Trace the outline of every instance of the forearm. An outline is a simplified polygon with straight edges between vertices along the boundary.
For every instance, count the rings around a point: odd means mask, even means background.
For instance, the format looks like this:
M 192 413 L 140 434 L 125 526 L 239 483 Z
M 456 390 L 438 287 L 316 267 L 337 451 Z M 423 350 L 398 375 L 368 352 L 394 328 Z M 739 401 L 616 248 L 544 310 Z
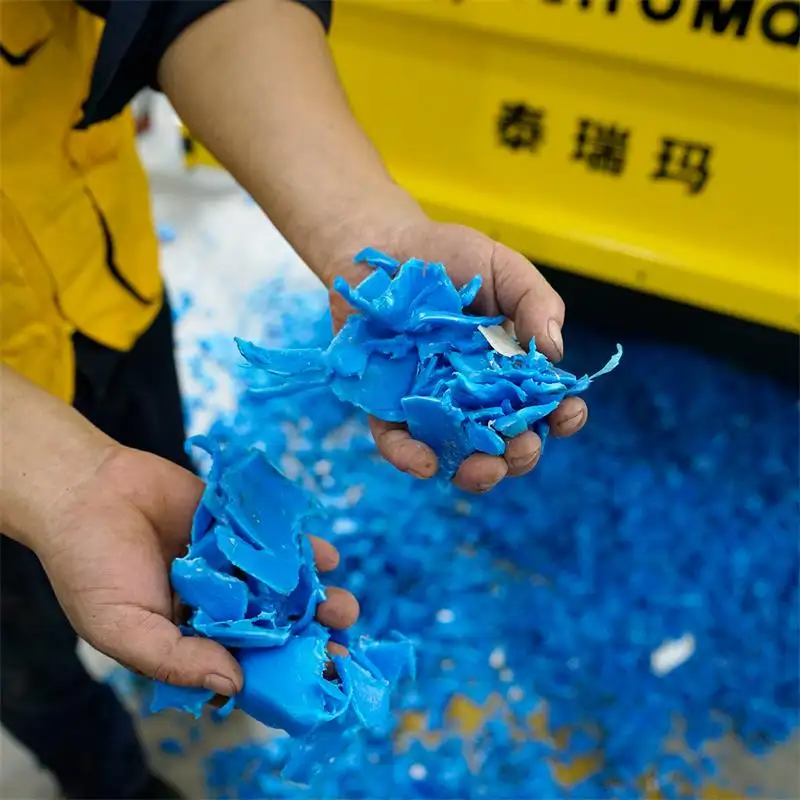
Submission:
M 0 363 L 0 531 L 36 550 L 46 534 L 53 509 L 75 487 L 93 475 L 115 444 L 71 407 L 45 392 L 4 364 Z
M 352 115 L 337 76 L 323 30 L 317 18 L 304 7 L 286 0 L 235 0 L 195 22 L 170 46 L 161 62 L 159 80 L 182 119 L 250 193 L 314 272 L 325 281 L 330 282 L 329 264 L 350 257 L 365 243 L 390 249 L 394 232 L 423 215 L 417 204 L 392 181 L 378 155 Z

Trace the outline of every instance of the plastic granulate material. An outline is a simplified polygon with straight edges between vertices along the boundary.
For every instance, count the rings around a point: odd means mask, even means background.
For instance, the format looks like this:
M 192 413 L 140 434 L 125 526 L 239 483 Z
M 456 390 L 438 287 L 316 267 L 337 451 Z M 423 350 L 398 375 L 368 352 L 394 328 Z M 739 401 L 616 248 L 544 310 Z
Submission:
M 170 244 L 176 241 L 177 235 L 175 228 L 170 224 L 161 222 L 157 224 L 157 237 L 160 243 L 165 244 Z
M 286 732 L 300 740 L 292 775 L 306 780 L 319 760 L 305 760 L 300 752 L 336 753 L 336 740 L 356 726 L 382 731 L 391 726 L 390 695 L 400 680 L 413 674 L 414 654 L 410 641 L 392 632 L 381 642 L 337 634 L 337 641 L 348 645 L 350 656 L 329 656 L 326 650 L 332 632 L 314 620 L 317 607 L 326 595 L 317 575 L 311 544 L 303 529 L 319 508 L 310 496 L 280 473 L 261 450 L 220 446 L 211 439 L 200 437 L 191 440 L 214 458 L 206 488 L 194 517 L 188 554 L 172 562 L 171 585 L 192 613 L 183 633 L 209 638 L 232 650 L 243 671 L 244 689 L 215 713 L 223 717 L 237 707 L 263 724 Z M 150 708 L 151 712 L 175 707 L 198 717 L 214 692 L 200 688 L 179 687 L 156 682 Z M 324 675 L 329 658 L 335 667 L 335 679 Z
M 159 748 L 164 754 L 174 756 L 180 756 L 185 755 L 185 750 L 183 744 L 179 739 L 172 737 L 168 737 L 161 740 L 159 744 Z
M 695 638 L 690 634 L 685 634 L 678 639 L 665 641 L 653 651 L 650 658 L 651 670 L 657 677 L 663 677 L 686 662 L 694 654 L 696 647 Z
M 694 797 L 708 781 L 725 788 L 707 751 L 711 742 L 732 734 L 753 754 L 767 752 L 797 733 L 800 690 L 798 450 L 797 399 L 795 391 L 686 349 L 629 340 L 623 369 L 593 387 L 588 425 L 577 435 L 548 450 L 548 458 L 528 477 L 503 482 L 486 496 L 470 496 L 402 475 L 378 458 L 362 415 L 323 384 L 302 399 L 242 391 L 236 412 L 221 416 L 211 432 L 224 445 L 261 448 L 293 481 L 315 496 L 330 518 L 312 521 L 309 530 L 328 534 L 341 553 L 341 566 L 330 581 L 354 591 L 362 606 L 355 636 L 382 639 L 399 630 L 417 645 L 417 680 L 400 685 L 396 696 L 398 729 L 391 738 L 356 729 L 342 738 L 343 752 L 302 786 L 282 778 L 295 744 L 285 735 L 214 753 L 206 765 L 209 797 L 488 798 L 642 798 L 651 796 Z M 282 278 L 253 293 L 250 311 L 264 322 L 257 340 L 265 349 L 326 350 L 332 338 L 325 292 L 294 292 Z M 606 334 L 570 323 L 565 330 L 568 363 L 600 361 L 614 343 Z M 693 654 L 659 677 L 652 672 L 651 657 L 666 642 L 677 642 L 691 634 Z M 263 370 L 242 370 L 234 345 L 213 355 L 252 389 L 274 385 Z M 565 774 L 553 765 L 581 764 Z M 206 394 L 193 398 L 202 413 Z
M 458 291 L 442 264 L 412 259 L 403 264 L 369 247 L 354 259 L 375 269 L 355 290 L 339 277 L 333 286 L 355 310 L 326 349 L 266 349 L 238 339 L 239 350 L 250 365 L 271 375 L 274 384 L 256 389 L 266 398 L 328 386 L 337 397 L 385 421 L 406 423 L 413 437 L 430 445 L 439 458 L 441 479 L 451 480 L 461 463 L 474 452 L 502 456 L 508 439 L 533 429 L 545 442 L 549 429 L 546 420 L 565 397 L 582 394 L 595 379 L 615 369 L 622 357 L 622 347 L 595 375 L 579 377 L 554 366 L 531 342 L 527 353 L 502 330 L 503 317 L 481 317 L 465 313 L 482 288 L 479 275 Z

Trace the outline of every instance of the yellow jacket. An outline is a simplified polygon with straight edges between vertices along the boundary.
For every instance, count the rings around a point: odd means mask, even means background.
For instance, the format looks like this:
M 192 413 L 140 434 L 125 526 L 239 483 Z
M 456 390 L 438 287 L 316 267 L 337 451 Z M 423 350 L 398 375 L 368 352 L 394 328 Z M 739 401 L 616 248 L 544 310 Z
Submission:
M 147 181 L 135 148 L 134 122 L 130 111 L 82 131 L 74 130 L 89 90 L 91 72 L 103 23 L 71 2 L 36 0 L 0 0 L 0 255 L 0 358 L 54 395 L 71 402 L 74 390 L 74 358 L 71 337 L 76 330 L 109 347 L 124 351 L 130 349 L 161 308 L 162 293 L 157 244 L 151 214 Z

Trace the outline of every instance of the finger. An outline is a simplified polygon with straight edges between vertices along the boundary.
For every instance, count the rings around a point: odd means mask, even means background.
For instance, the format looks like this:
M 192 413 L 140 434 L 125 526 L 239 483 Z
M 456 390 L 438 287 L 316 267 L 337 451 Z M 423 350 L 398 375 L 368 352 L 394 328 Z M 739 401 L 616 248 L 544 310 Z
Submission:
M 167 462 L 162 461 L 160 465 L 163 469 L 163 473 L 153 474 L 152 478 L 160 487 L 160 491 L 156 492 L 155 485 L 150 493 L 154 498 L 158 498 L 158 504 L 149 518 L 160 535 L 160 539 L 167 551 L 167 557 L 184 555 L 189 541 L 194 516 L 206 485 L 197 476 L 187 470 Z
M 337 655 L 335 656 L 348 657 L 350 652 L 342 645 L 332 641 L 327 643 L 327 649 L 328 653 L 332 656 Z
M 329 642 L 327 645 L 327 650 L 330 656 L 349 657 L 349 651 L 340 644 L 333 642 Z M 337 669 L 333 661 L 328 661 L 324 668 L 323 677 L 328 680 L 334 680 L 339 677 Z
M 338 333 L 354 310 L 344 299 L 344 298 L 332 289 L 329 292 L 329 301 L 331 313 L 331 317 L 334 334 Z
M 341 630 L 349 627 L 355 623 L 358 618 L 360 611 L 358 601 L 351 593 L 338 587 L 326 587 L 327 599 L 317 607 L 317 618 L 319 622 L 330 628 Z
M 340 560 L 339 552 L 332 544 L 316 536 L 308 536 L 311 543 L 315 561 L 318 571 L 323 573 L 330 572 L 336 569 Z
M 578 432 L 585 424 L 588 418 L 588 409 L 584 401 L 577 397 L 567 397 L 548 418 L 552 434 L 557 437 L 568 437 Z
M 405 426 L 396 423 L 392 423 L 370 417 L 370 429 L 377 447 L 382 456 L 397 469 L 421 479 L 427 479 L 435 475 L 438 469 L 438 461 L 436 455 L 430 447 L 412 438 Z
M 243 682 L 241 670 L 235 659 L 224 647 L 208 639 L 183 636 L 175 625 L 164 617 L 144 609 L 129 609 L 127 616 L 106 639 L 93 642 L 99 649 L 118 661 L 156 680 L 181 686 L 202 687 L 221 695 L 230 696 L 241 690 Z
M 219 709 L 224 707 L 229 701 L 229 697 L 221 695 L 216 695 L 207 702 L 212 708 Z
M 177 593 L 172 593 L 172 621 L 177 625 L 182 625 L 187 624 L 192 614 L 192 610 L 189 606 L 185 605 Z
M 492 272 L 496 298 L 500 311 L 514 321 L 517 334 L 521 343 L 527 347 L 531 338 L 535 339 L 537 349 L 553 361 L 560 361 L 565 353 L 561 330 L 564 323 L 565 311 L 564 302 L 537 269 L 523 256 L 500 244 L 496 244 L 492 258 Z
M 538 435 L 531 431 L 527 431 L 508 442 L 504 458 L 508 466 L 508 477 L 518 477 L 527 473 L 535 467 L 541 453 L 541 441 Z
M 503 479 L 508 474 L 508 467 L 506 461 L 502 458 L 479 453 L 468 457 L 460 466 L 453 480 L 456 486 L 466 491 L 477 493 L 487 492 Z

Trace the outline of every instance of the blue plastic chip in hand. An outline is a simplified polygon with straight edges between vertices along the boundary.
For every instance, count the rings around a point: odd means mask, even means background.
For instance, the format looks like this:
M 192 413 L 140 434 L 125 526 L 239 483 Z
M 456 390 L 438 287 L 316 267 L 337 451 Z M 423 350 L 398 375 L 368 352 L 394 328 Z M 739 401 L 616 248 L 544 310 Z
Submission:
M 383 642 L 360 639 L 349 644 L 349 657 L 334 657 L 339 678 L 330 681 L 324 674 L 329 657 L 326 648 L 332 632 L 314 620 L 316 608 L 326 597 L 316 571 L 311 543 L 302 531 L 309 518 L 321 512 L 311 497 L 281 474 L 260 450 L 241 451 L 216 447 L 209 439 L 193 439 L 213 456 L 213 468 L 194 521 L 189 553 L 173 562 L 171 574 L 174 589 L 192 612 L 185 634 L 206 637 L 232 649 L 244 673 L 244 690 L 229 702 L 226 713 L 236 706 L 266 725 L 283 730 L 305 742 L 320 736 L 326 725 L 336 723 L 338 731 L 366 727 L 378 729 L 388 725 L 390 696 L 399 679 L 413 673 L 414 650 L 399 634 Z M 209 690 L 156 683 L 150 711 L 176 707 L 197 717 L 214 694 Z
M 272 376 L 270 385 L 257 390 L 264 397 L 279 396 L 327 385 L 337 397 L 384 421 L 406 423 L 413 437 L 429 445 L 439 457 L 441 479 L 451 480 L 461 463 L 473 453 L 504 454 L 507 440 L 532 429 L 545 441 L 548 431 L 547 418 L 565 397 L 585 392 L 592 381 L 616 368 L 622 356 L 622 347 L 595 375 L 580 378 L 554 366 L 531 342 L 527 352 L 498 327 L 505 318 L 476 316 L 465 313 L 480 291 L 481 279 L 478 275 L 458 291 L 441 264 L 412 259 L 403 264 L 371 247 L 356 255 L 355 261 L 377 269 L 355 289 L 338 277 L 333 286 L 355 310 L 326 350 L 268 350 L 238 339 L 239 350 L 250 365 Z

